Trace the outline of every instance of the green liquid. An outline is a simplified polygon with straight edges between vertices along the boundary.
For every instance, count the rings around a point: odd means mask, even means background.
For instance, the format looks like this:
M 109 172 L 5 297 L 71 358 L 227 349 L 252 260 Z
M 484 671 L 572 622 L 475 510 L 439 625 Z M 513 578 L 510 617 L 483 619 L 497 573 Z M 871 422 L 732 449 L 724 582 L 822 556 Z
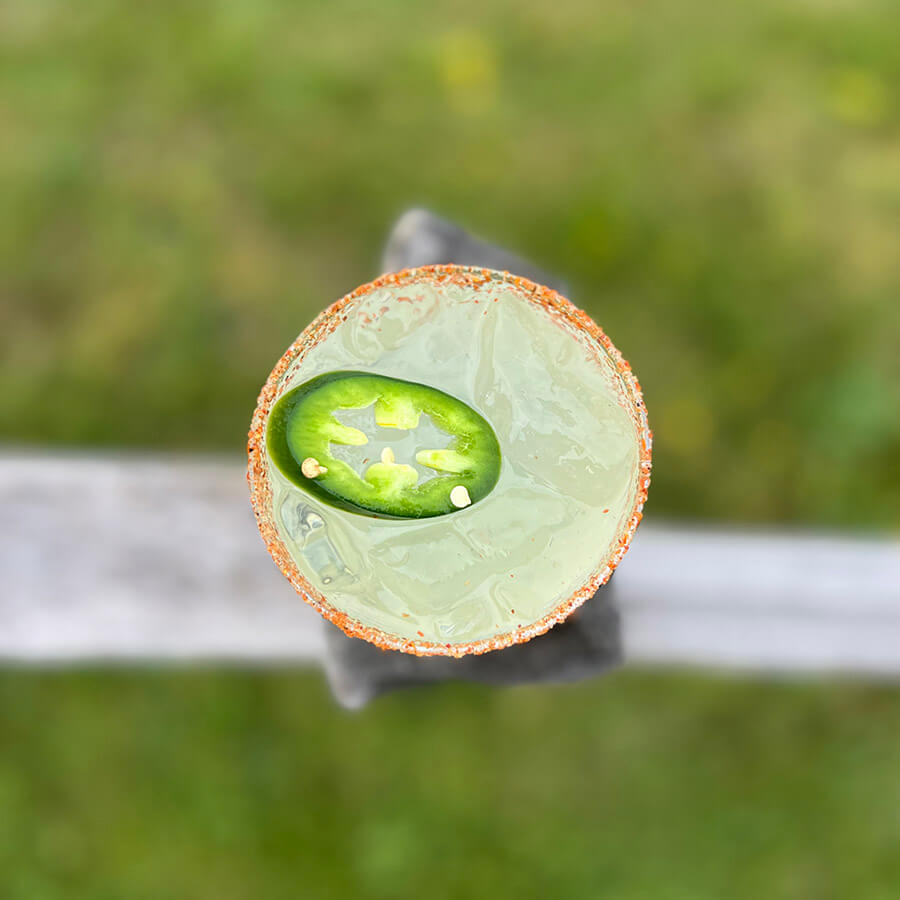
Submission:
M 639 479 L 639 433 L 618 373 L 603 352 L 599 364 L 586 336 L 566 331 L 543 311 L 500 283 L 475 293 L 456 286 L 411 285 L 373 290 L 347 320 L 285 373 L 281 393 L 321 373 L 337 369 L 365 370 L 431 385 L 462 399 L 489 420 L 500 442 L 503 462 L 497 487 L 482 501 L 449 517 L 403 521 L 368 518 L 329 507 L 294 486 L 270 463 L 274 520 L 281 538 L 302 573 L 336 607 L 360 622 L 401 637 L 453 644 L 479 640 L 529 625 L 546 615 L 606 565 L 634 505 Z

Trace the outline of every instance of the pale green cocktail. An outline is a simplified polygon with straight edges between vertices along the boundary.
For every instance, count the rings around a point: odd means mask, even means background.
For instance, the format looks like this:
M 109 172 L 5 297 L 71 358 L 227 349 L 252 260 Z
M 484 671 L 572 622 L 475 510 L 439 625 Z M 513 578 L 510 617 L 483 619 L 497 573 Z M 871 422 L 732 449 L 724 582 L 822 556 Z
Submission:
M 258 519 L 273 556 L 301 593 L 344 630 L 385 646 L 420 653 L 476 653 L 529 638 L 562 619 L 606 580 L 626 549 L 641 512 L 649 478 L 650 436 L 638 385 L 618 353 L 588 318 L 554 293 L 508 275 L 458 267 L 428 267 L 385 278 L 354 292 L 313 323 L 283 358 L 263 392 L 251 435 L 251 482 Z M 333 507 L 299 489 L 273 465 L 265 444 L 265 420 L 278 397 L 315 377 L 336 370 L 368 372 L 432 386 L 466 403 L 489 422 L 501 446 L 502 462 L 495 488 L 479 502 L 448 515 L 422 519 L 373 518 Z M 366 433 L 369 442 L 361 448 L 332 445 L 335 454 L 360 471 L 387 447 L 391 458 L 417 468 L 422 481 L 436 474 L 415 462 L 417 450 L 445 447 L 450 440 L 426 415 L 410 430 L 377 427 L 370 408 L 342 412 L 339 420 Z

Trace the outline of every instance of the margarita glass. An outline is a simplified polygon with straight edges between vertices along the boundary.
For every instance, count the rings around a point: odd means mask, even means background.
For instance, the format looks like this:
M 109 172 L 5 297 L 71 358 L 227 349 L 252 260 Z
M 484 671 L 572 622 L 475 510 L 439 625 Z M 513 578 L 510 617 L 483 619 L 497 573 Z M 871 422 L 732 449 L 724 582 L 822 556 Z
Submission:
M 591 318 L 553 290 L 503 272 L 443 264 L 402 271 L 360 287 L 328 308 L 299 336 L 276 365 L 260 395 L 249 438 L 249 482 L 258 524 L 271 556 L 304 599 L 345 632 L 387 648 L 423 655 L 480 653 L 527 640 L 566 618 L 608 579 L 626 551 L 640 519 L 649 483 L 651 438 L 639 385 L 621 355 Z

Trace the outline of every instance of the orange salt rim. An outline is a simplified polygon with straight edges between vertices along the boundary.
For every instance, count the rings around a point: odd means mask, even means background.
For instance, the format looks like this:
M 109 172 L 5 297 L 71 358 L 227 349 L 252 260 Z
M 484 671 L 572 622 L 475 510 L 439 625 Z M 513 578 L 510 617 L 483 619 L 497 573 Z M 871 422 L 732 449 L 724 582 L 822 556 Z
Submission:
M 354 290 L 324 310 L 296 339 L 274 367 L 259 396 L 248 438 L 248 477 L 251 499 L 260 533 L 273 560 L 304 601 L 347 634 L 370 642 L 385 650 L 395 650 L 420 656 L 442 655 L 455 657 L 486 652 L 525 642 L 545 632 L 568 617 L 607 582 L 626 553 L 641 518 L 650 482 L 652 436 L 640 386 L 627 361 L 593 319 L 556 291 L 507 272 L 457 265 L 432 265 L 387 274 Z M 270 410 L 278 398 L 280 381 L 289 368 L 300 364 L 309 352 L 352 316 L 362 300 L 379 288 L 427 284 L 435 287 L 449 283 L 475 293 L 502 285 L 523 299 L 542 308 L 556 324 L 582 339 L 584 346 L 599 362 L 604 355 L 618 373 L 625 398 L 619 402 L 633 420 L 638 438 L 638 468 L 634 503 L 613 543 L 614 549 L 582 584 L 539 620 L 490 637 L 461 643 L 444 643 L 402 637 L 363 623 L 336 607 L 303 575 L 278 534 L 272 511 L 272 488 L 266 456 L 266 424 Z

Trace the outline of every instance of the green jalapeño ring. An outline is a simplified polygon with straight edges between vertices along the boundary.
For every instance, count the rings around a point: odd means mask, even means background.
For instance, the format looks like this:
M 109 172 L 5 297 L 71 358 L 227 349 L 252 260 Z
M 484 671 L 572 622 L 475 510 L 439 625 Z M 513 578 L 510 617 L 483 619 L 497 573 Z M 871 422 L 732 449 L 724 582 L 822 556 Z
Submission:
M 289 391 L 279 399 L 268 420 L 267 441 L 271 458 L 282 474 L 297 486 L 330 505 L 351 512 L 373 516 L 416 519 L 449 514 L 479 501 L 495 487 L 500 469 L 500 444 L 487 421 L 462 401 L 436 389 L 400 379 L 361 372 L 344 371 L 323 374 Z M 415 461 L 438 475 L 421 483 L 417 468 L 398 460 L 391 446 L 385 446 L 376 461 L 370 462 L 362 475 L 332 451 L 333 446 L 366 447 L 370 439 L 363 430 L 343 423 L 336 417 L 339 410 L 371 408 L 377 427 L 406 431 L 416 429 L 423 413 L 454 439 L 448 448 L 422 448 L 415 453 Z
M 416 654 L 460 656 L 503 648 L 543 633 L 590 599 L 622 560 L 640 520 L 649 485 L 651 436 L 639 385 L 626 361 L 592 319 L 555 291 L 507 273 L 441 264 L 386 275 L 353 291 L 318 315 L 281 357 L 261 391 L 248 441 L 251 497 L 260 532 L 273 559 L 303 599 L 343 631 L 384 648 Z

